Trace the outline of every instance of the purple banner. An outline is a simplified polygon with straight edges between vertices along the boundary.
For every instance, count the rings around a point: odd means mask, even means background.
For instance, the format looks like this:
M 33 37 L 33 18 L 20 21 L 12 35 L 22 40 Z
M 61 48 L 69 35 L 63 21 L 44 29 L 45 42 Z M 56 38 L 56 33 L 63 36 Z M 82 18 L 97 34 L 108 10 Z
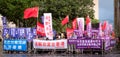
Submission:
M 76 48 L 78 49 L 85 48 L 101 48 L 102 46 L 102 40 L 100 39 L 79 39 L 81 40 L 77 40 Z
M 111 40 L 110 37 L 105 36 L 104 38 L 106 39 L 104 39 L 105 45 L 104 43 L 105 47 L 105 50 L 109 50 L 110 48 L 110 44 Z
M 116 43 L 116 39 L 111 39 L 110 44 L 111 47 L 114 47 Z
M 5 38 L 6 38 L 7 33 L 9 36 L 9 29 L 8 28 L 4 28 L 3 30 L 2 37 Z
M 31 28 L 26 28 L 26 37 L 28 41 L 31 41 L 33 38 L 33 33 Z
M 3 27 L 3 28 L 7 27 L 7 24 L 6 17 L 2 17 Z
M 6 17 L 2 17 L 2 19 L 3 25 L 7 25 Z
M 19 35 L 20 39 L 21 37 L 25 37 L 26 36 L 25 33 L 25 28 L 18 28 Z
M 78 49 L 89 48 L 93 48 L 100 49 L 102 46 L 102 39 L 69 39 L 68 42 L 68 44 L 76 44 L 76 48 Z
M 34 36 L 38 35 L 36 33 L 36 28 L 32 28 L 33 36 Z
M 28 41 L 32 41 L 33 39 L 34 38 L 32 33 L 28 33 L 27 38 Z
M 10 32 L 10 36 L 12 37 L 16 37 L 16 28 L 9 28 Z
M 77 44 L 77 39 L 69 39 L 68 42 L 70 44 Z

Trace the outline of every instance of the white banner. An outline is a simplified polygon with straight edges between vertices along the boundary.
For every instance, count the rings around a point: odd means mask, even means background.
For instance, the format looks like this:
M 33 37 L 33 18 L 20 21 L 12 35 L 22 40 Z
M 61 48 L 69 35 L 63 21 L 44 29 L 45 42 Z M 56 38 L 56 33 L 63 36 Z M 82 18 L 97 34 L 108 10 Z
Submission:
M 78 27 L 79 33 L 79 37 L 82 37 L 84 32 L 84 18 L 77 18 Z
M 55 40 L 43 40 L 33 39 L 33 47 L 37 49 L 67 49 L 67 39 Z
M 50 13 L 44 13 L 44 25 L 46 37 L 50 38 L 48 39 L 53 39 L 53 35 L 52 22 L 52 14 Z
M 77 22 L 79 27 L 80 25 L 79 29 L 83 29 L 81 30 L 84 31 L 84 18 L 77 18 Z

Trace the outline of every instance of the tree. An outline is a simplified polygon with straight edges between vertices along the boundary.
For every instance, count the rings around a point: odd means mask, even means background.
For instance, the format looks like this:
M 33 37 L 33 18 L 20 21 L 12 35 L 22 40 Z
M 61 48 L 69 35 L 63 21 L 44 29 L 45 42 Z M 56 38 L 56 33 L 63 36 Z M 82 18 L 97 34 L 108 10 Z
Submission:
M 58 31 L 64 31 L 64 30 L 66 26 L 61 26 L 61 21 L 66 15 L 70 15 L 69 16 L 70 21 L 67 26 L 71 27 L 71 23 L 70 22 L 76 17 L 86 17 L 88 14 L 93 20 L 94 18 L 94 12 L 93 7 L 94 5 L 93 0 L 2 0 L 0 3 L 0 13 L 8 18 L 9 21 L 13 21 L 14 22 L 18 25 L 20 25 L 16 22 L 19 22 L 24 25 L 19 27 L 26 27 L 24 26 L 31 27 L 36 25 L 36 20 L 33 18 L 27 19 L 29 20 L 24 20 L 23 17 L 23 12 L 26 8 L 35 6 L 39 6 L 40 10 L 39 11 L 39 18 L 38 18 L 41 22 L 40 17 L 41 15 L 42 17 L 43 13 L 52 13 L 53 21 L 53 28 Z M 58 27 L 59 25 L 59 29 Z

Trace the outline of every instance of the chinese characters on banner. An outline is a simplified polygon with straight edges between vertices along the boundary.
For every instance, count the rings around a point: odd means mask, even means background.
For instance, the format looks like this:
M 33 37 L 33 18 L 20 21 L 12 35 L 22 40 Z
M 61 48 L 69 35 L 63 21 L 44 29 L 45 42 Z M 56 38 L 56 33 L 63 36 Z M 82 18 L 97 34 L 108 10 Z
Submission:
M 82 37 L 83 36 L 84 28 L 84 18 L 77 18 L 78 28 L 79 32 L 79 36 L 77 37 Z
M 25 37 L 25 28 L 19 28 L 19 37 Z
M 10 36 L 12 37 L 16 37 L 16 34 L 15 36 L 16 32 L 16 28 L 10 28 Z
M 68 44 L 75 44 L 77 49 L 90 48 L 101 48 L 102 46 L 102 39 L 69 39 L 68 42 Z
M 67 49 L 67 39 L 57 40 L 46 40 L 48 41 L 44 40 L 33 39 L 33 47 L 37 49 Z
M 8 28 L 4 28 L 3 30 L 2 37 L 5 38 L 6 38 L 6 35 L 9 34 L 9 29 Z
M 52 30 L 53 32 L 52 27 L 52 17 L 51 13 L 44 13 L 44 25 L 46 37 L 50 38 L 48 39 L 53 39 L 53 33 Z
M 4 45 L 3 49 L 6 50 L 7 50 L 14 51 L 12 50 L 19 51 L 27 51 L 27 41 L 25 40 L 4 40 Z

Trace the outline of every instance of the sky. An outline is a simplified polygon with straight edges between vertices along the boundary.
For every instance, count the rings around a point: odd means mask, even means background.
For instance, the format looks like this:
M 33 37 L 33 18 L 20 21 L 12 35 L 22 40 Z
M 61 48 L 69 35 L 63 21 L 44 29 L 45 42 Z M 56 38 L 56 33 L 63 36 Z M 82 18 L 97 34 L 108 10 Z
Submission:
M 106 20 L 110 23 L 113 24 L 114 22 L 114 0 L 99 0 L 99 20 L 102 21 Z

